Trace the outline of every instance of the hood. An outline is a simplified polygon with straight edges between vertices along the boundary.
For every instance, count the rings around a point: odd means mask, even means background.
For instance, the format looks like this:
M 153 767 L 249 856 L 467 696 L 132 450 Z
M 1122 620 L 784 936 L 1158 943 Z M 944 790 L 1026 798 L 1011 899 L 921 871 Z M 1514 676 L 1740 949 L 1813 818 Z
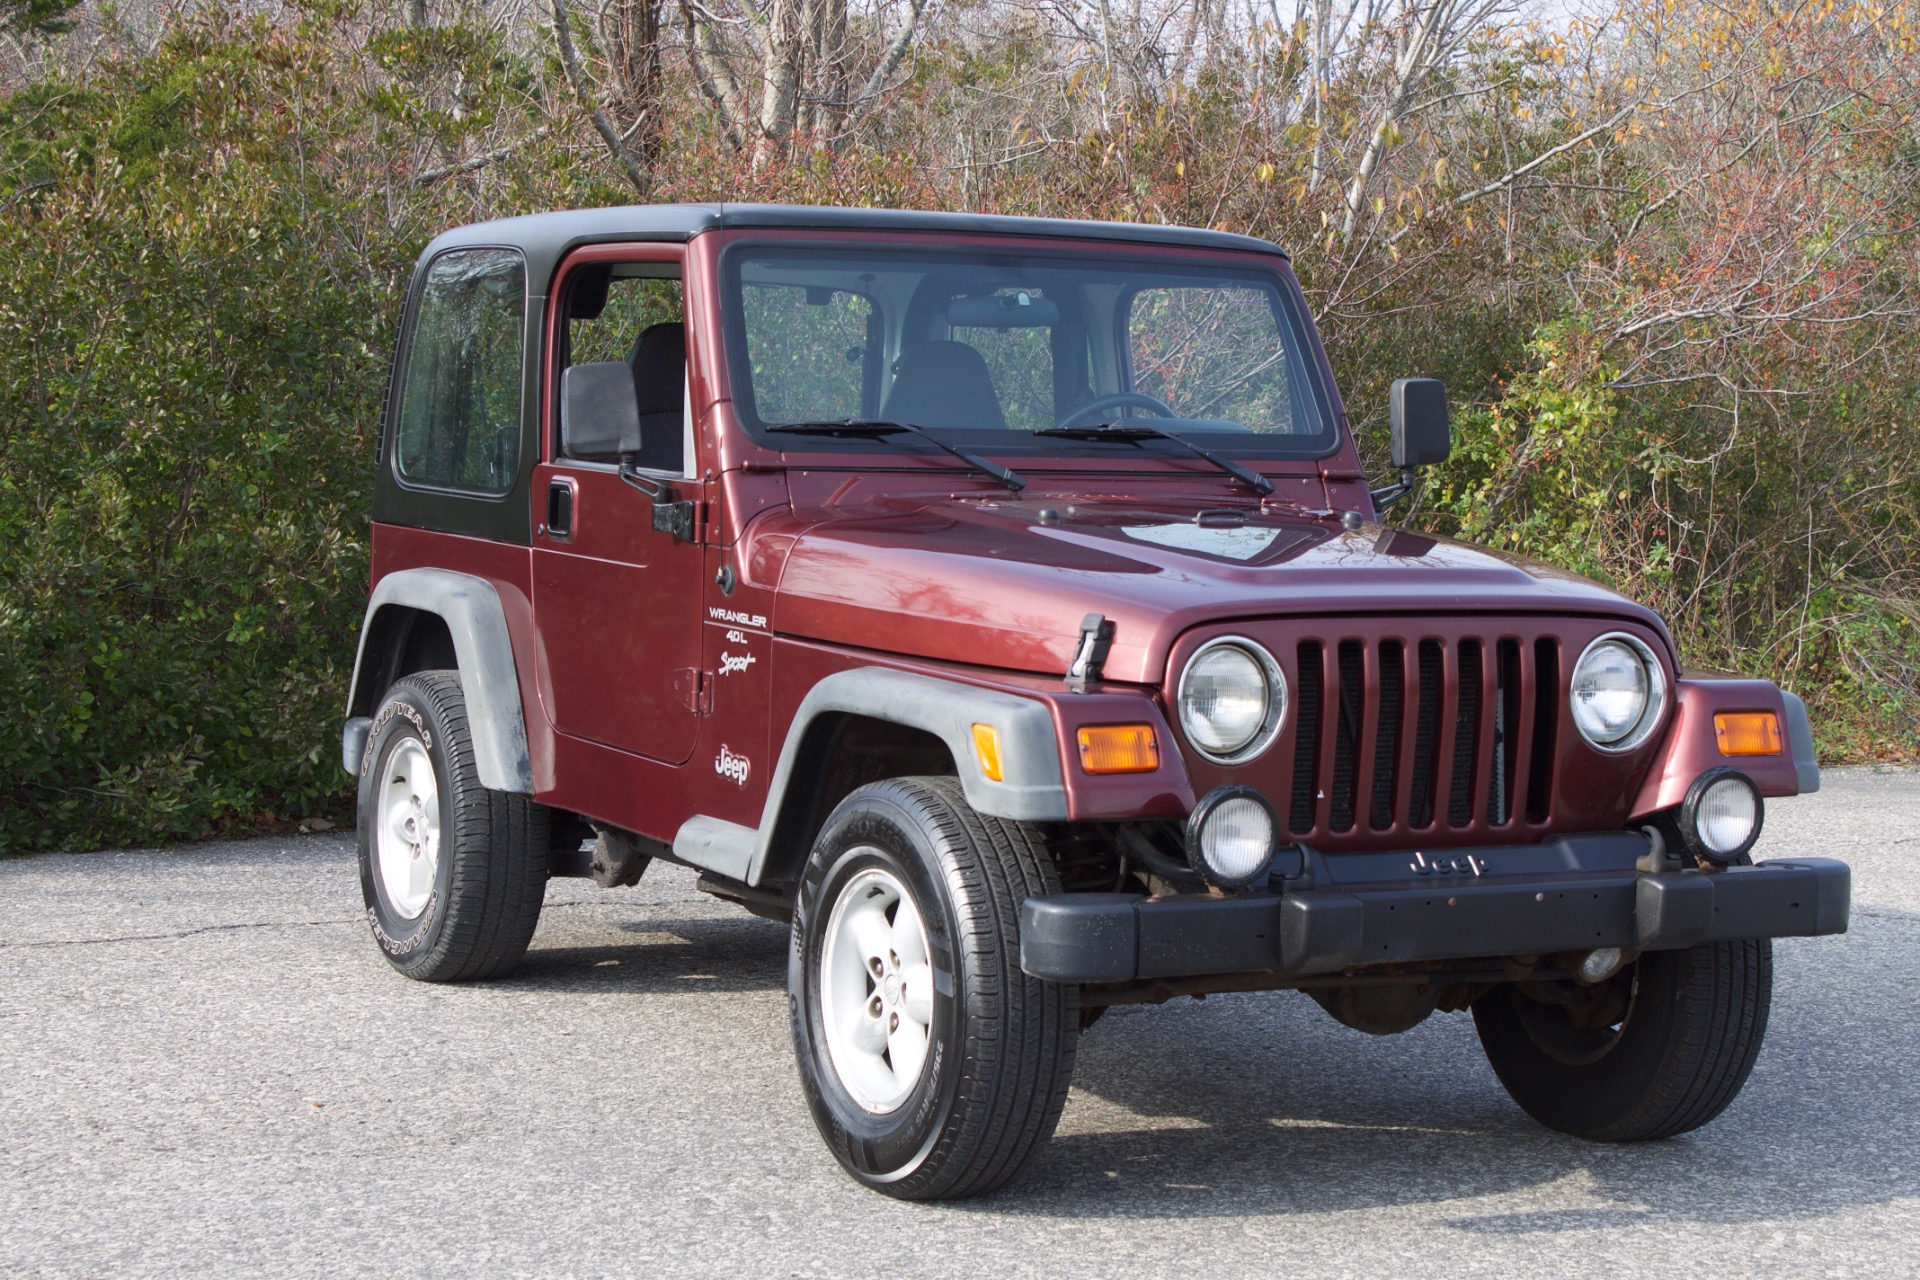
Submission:
M 1607 613 L 1662 628 L 1650 611 L 1578 575 L 1509 555 L 1372 524 L 1348 530 L 1327 514 L 1165 503 L 990 501 L 970 498 L 876 503 L 796 511 L 775 536 L 788 545 L 773 621 L 781 634 L 946 661 L 1042 673 L 1064 672 L 1087 614 L 1103 613 L 1116 627 L 1104 674 L 1109 681 L 1160 682 L 1167 651 L 1182 631 L 1203 623 L 1290 616 L 1398 613 Z

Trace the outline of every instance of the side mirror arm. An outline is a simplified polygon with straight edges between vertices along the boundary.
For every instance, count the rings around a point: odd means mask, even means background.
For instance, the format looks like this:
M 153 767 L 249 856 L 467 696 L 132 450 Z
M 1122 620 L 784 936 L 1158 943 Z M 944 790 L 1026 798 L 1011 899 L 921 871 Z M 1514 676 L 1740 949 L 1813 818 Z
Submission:
M 641 475 L 635 467 L 634 454 L 622 454 L 619 466 L 619 476 L 623 482 L 643 493 L 656 504 L 674 501 L 675 493 L 670 483 Z
M 1399 468 L 1400 479 L 1397 483 L 1370 490 L 1370 498 L 1376 510 L 1384 510 L 1408 496 L 1418 485 L 1418 477 L 1416 469 L 1409 466 Z

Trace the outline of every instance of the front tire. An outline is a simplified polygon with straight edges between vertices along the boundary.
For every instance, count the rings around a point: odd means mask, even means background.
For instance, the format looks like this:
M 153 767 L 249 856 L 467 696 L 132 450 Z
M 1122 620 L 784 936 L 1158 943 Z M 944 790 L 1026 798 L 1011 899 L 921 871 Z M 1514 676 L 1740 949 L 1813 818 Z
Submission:
M 538 921 L 548 873 L 548 811 L 526 796 L 488 790 L 479 783 L 459 673 L 442 669 L 407 676 L 392 686 L 374 720 L 363 758 L 358 799 L 359 864 L 363 895 L 374 939 L 393 968 L 416 980 L 442 982 L 490 978 L 508 972 L 522 960 Z
M 1078 988 L 1032 979 L 1019 968 L 1017 922 L 1024 897 L 1059 889 L 1051 858 L 1033 828 L 976 814 L 950 778 L 909 778 L 870 784 L 851 793 L 830 816 L 812 852 L 796 899 L 789 967 L 791 1029 L 802 1082 L 814 1119 L 829 1148 L 856 1180 L 902 1199 L 956 1198 L 989 1192 L 1011 1181 L 1052 1134 L 1066 1100 L 1079 1028 Z
M 1771 943 L 1764 940 L 1713 943 L 1684 950 L 1645 953 L 1606 988 L 1590 990 L 1563 983 L 1530 995 L 1511 985 L 1495 988 L 1472 1006 L 1476 1027 L 1492 1067 L 1512 1098 L 1541 1124 L 1579 1137 L 1623 1143 L 1667 1137 L 1705 1125 L 1729 1105 L 1748 1077 L 1763 1042 L 1769 1014 L 1772 980 Z

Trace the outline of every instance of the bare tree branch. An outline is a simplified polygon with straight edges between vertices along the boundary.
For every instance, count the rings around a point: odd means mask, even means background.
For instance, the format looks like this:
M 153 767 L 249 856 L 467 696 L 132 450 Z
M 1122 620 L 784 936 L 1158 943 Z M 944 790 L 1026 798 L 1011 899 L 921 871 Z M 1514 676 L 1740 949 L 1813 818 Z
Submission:
M 576 95 L 587 109 L 610 154 L 642 201 L 650 197 L 651 183 L 622 141 L 619 134 L 594 99 L 584 77 L 570 34 L 566 0 L 552 0 L 553 26 L 562 61 Z

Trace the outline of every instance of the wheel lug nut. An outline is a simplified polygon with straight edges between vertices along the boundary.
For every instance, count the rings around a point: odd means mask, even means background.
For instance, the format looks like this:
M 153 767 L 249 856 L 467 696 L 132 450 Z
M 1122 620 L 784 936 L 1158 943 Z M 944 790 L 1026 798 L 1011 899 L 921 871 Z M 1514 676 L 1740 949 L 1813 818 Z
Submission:
M 880 996 L 876 994 L 869 1003 L 868 1009 L 869 1015 L 877 1019 L 881 1016 L 883 1011 L 882 1000 Z
M 872 973 L 877 977 L 882 975 L 884 970 L 883 962 L 877 957 L 872 957 L 869 962 L 869 966 Z
M 888 1028 L 889 1032 L 897 1031 L 900 1021 L 898 1013 L 890 1014 Z

